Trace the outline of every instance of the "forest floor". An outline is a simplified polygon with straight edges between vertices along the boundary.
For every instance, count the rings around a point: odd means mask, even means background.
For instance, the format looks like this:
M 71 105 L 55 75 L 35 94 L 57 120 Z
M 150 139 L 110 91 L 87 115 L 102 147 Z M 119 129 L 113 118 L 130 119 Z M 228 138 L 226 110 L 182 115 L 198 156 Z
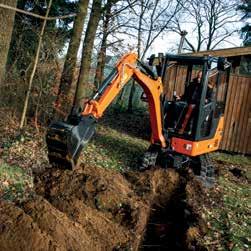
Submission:
M 2 110 L 0 116 L 5 119 L 0 121 L 0 250 L 164 250 L 250 250 L 251 245 L 250 232 L 250 202 L 251 161 L 246 157 L 221 153 L 212 154 L 218 174 L 216 184 L 212 189 L 207 189 L 201 185 L 189 170 L 178 173 L 171 169 L 156 168 L 143 172 L 137 172 L 138 159 L 148 147 L 147 136 L 150 132 L 146 116 L 139 112 L 132 114 L 111 112 L 107 114 L 98 126 L 96 135 L 83 152 L 80 166 L 75 170 L 66 170 L 52 169 L 48 163 L 44 138 L 45 129 L 41 127 L 37 133 L 31 124 L 21 136 L 18 132 L 18 122 L 14 116 L 7 111 Z

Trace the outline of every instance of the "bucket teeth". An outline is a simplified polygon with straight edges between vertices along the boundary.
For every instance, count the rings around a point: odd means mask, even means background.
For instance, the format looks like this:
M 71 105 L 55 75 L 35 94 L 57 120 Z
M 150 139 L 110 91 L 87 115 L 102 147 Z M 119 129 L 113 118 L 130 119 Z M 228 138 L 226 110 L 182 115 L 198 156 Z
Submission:
M 73 125 L 73 124 L 65 122 L 56 122 L 50 125 L 47 132 L 46 139 L 47 146 L 48 150 L 48 158 L 50 163 L 54 166 L 65 169 L 73 169 L 77 165 L 80 153 L 85 144 L 89 141 L 95 130 L 95 126 L 96 120 L 92 117 L 88 116 L 83 116 L 79 118 L 77 123 Z
M 69 155 L 68 151 L 67 140 L 68 135 L 71 133 L 72 126 L 62 122 L 58 122 L 51 125 L 50 126 L 47 133 L 46 139 L 48 151 L 48 157 L 49 161 L 53 166 L 66 168 L 67 169 L 72 169 L 74 166 L 71 165 L 74 163 Z

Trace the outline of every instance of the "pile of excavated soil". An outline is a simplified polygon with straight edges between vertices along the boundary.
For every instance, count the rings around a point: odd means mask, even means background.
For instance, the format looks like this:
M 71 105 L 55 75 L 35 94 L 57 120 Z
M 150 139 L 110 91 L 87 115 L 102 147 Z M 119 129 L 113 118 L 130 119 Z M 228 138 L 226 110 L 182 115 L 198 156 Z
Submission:
M 134 172 L 123 175 L 116 171 L 99 168 L 81 166 L 79 169 L 73 171 L 69 170 L 48 169 L 35 177 L 35 194 L 27 201 L 19 205 L 4 201 L 0 203 L 0 251 L 9 250 L 89 250 L 93 251 L 100 250 L 138 250 L 144 237 L 153 205 L 166 205 L 179 186 L 179 175 L 173 170 L 154 169 L 141 173 Z

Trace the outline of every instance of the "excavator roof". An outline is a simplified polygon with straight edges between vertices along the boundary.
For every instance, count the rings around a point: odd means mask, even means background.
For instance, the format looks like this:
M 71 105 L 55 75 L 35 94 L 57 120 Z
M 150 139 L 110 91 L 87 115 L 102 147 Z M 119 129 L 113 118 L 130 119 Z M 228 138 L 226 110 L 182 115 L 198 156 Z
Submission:
M 169 61 L 177 61 L 178 64 L 186 64 L 184 65 L 191 64 L 201 65 L 204 64 L 206 62 L 213 62 L 213 61 L 217 62 L 218 58 L 217 57 L 207 56 L 208 55 L 202 56 L 190 56 L 182 55 L 166 54 L 166 59 Z
M 163 58 L 166 62 L 169 61 L 175 61 L 180 65 L 202 65 L 206 62 L 210 63 L 213 62 L 217 62 L 219 58 L 220 57 L 213 57 L 209 55 L 201 56 L 196 56 L 176 54 L 165 54 L 165 57 L 163 53 L 156 56 L 153 53 L 149 59 L 149 64 L 152 65 L 157 65 L 161 62 L 163 62 Z

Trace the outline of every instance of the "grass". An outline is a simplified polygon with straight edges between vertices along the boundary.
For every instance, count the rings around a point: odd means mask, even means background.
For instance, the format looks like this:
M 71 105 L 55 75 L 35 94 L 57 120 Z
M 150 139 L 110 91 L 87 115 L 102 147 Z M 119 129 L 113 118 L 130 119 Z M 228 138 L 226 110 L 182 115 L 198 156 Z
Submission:
M 95 135 L 92 139 L 86 146 L 81 157 L 83 162 L 89 165 L 115 169 L 120 171 L 131 168 L 137 168 L 138 166 L 139 159 L 149 146 L 149 141 L 146 139 L 150 138 L 149 125 L 144 121 L 148 121 L 149 119 L 144 111 L 138 111 L 132 114 L 127 112 L 115 109 L 110 109 L 98 124 Z
M 221 203 L 217 204 L 217 203 L 211 208 L 206 208 L 205 212 L 206 218 L 210 225 L 210 229 L 208 236 L 212 243 L 216 241 L 216 245 L 213 250 L 229 250 L 238 251 L 251 249 L 251 240 L 250 236 L 251 230 L 251 200 L 250 179 L 251 163 L 250 158 L 239 155 L 233 155 L 217 152 L 212 155 L 214 159 L 223 163 L 225 170 L 220 175 L 218 180 L 217 191 L 220 191 L 222 198 Z M 245 177 L 240 177 L 238 178 L 232 175 L 230 171 L 233 168 L 241 169 Z
M 223 190 L 223 196 L 224 208 L 223 212 L 226 211 L 225 218 L 228 224 L 228 239 L 233 243 L 235 248 L 241 249 L 251 247 L 251 240 L 247 238 L 250 234 L 250 229 L 251 225 L 250 216 L 251 216 L 250 211 L 251 208 L 250 189 L 248 184 L 238 184 L 231 182 L 227 179 L 221 176 L 219 181 L 221 186 Z
M 216 250 L 247 250 L 251 247 L 250 232 L 251 225 L 250 216 L 251 216 L 250 211 L 251 202 L 250 197 L 250 189 L 248 184 L 243 184 L 232 182 L 227 178 L 223 177 L 219 177 L 219 187 L 223 196 L 223 201 L 222 205 L 216 205 L 212 208 L 206 210 L 206 217 L 211 226 L 208 235 L 211 240 L 217 240 L 218 238 L 217 246 L 215 246 Z
M 212 156 L 215 160 L 224 162 L 229 164 L 236 165 L 250 165 L 251 167 L 251 158 L 246 156 L 235 154 L 230 154 L 218 152 L 214 152 L 216 153 L 212 153 Z
M 146 151 L 149 144 L 146 140 L 140 139 L 122 132 L 117 131 L 117 130 L 105 125 L 101 125 L 97 127 L 97 132 L 93 139 L 88 144 L 83 152 L 83 162 L 89 165 L 101 166 L 101 167 L 117 169 L 118 170 L 124 170 L 130 168 L 136 168 L 138 164 L 138 161 L 141 155 Z
M 33 180 L 31 176 L 27 174 L 24 170 L 17 166 L 8 165 L 7 163 L 1 163 L 0 166 L 0 197 L 3 199 L 13 201 L 21 201 L 25 198 L 28 193 L 29 190 L 32 189 L 33 185 Z

